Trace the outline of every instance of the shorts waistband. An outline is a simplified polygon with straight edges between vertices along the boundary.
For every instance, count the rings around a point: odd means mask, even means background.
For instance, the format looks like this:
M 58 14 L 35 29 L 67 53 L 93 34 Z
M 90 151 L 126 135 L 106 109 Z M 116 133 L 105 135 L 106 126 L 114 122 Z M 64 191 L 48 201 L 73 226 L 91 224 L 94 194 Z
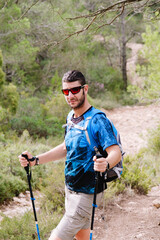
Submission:
M 81 192 L 77 192 L 69 189 L 67 187 L 67 191 L 71 194 L 78 194 L 76 195 L 81 194 L 83 194 Z

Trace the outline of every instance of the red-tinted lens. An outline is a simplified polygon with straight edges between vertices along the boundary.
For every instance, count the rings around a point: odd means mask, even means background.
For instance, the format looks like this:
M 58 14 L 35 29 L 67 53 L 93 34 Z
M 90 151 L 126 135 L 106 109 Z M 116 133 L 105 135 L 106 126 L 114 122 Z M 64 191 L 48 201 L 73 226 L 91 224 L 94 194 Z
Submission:
M 63 94 L 65 95 L 69 95 L 69 90 L 67 89 L 62 89 Z
M 71 91 L 72 94 L 76 94 L 80 92 L 81 88 L 83 88 L 83 86 L 79 86 L 74 88 L 68 89 L 62 89 L 63 94 L 67 96 L 69 95 L 69 91 Z
M 70 90 L 72 94 L 76 94 L 80 92 L 81 88 L 81 86 L 73 88 L 70 89 Z

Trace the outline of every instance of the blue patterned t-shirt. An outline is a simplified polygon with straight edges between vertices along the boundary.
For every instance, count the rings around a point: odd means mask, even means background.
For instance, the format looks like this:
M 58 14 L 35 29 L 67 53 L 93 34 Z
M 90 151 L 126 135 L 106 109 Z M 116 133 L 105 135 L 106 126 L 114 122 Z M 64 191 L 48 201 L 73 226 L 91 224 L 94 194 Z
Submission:
M 73 126 L 67 126 L 65 138 L 65 142 L 67 151 L 65 166 L 65 181 L 66 185 L 69 189 L 73 191 L 86 193 L 90 194 L 94 194 L 95 178 L 95 173 L 93 167 L 94 164 L 93 159 L 94 154 L 95 156 L 95 151 L 91 149 L 87 140 L 86 136 L 85 131 L 77 128 Z M 70 120 L 76 124 L 80 128 L 85 126 L 87 116 L 88 117 L 93 117 L 90 119 L 91 123 L 91 127 L 92 135 L 99 146 L 101 146 L 104 150 L 108 147 L 112 145 L 118 145 L 116 138 L 114 136 L 112 128 L 110 122 L 102 112 L 93 116 L 94 107 L 91 107 L 90 109 L 77 119 L 73 117 L 72 111 L 68 116 L 69 116 L 67 121 Z

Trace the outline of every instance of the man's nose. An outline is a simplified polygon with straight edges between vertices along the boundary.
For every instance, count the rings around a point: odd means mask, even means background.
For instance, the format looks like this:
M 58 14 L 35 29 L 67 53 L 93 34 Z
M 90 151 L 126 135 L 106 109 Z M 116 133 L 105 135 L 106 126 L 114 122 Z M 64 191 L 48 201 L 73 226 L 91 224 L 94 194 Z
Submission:
M 71 91 L 70 90 L 68 96 L 69 98 L 74 96 L 74 93 L 73 95 Z

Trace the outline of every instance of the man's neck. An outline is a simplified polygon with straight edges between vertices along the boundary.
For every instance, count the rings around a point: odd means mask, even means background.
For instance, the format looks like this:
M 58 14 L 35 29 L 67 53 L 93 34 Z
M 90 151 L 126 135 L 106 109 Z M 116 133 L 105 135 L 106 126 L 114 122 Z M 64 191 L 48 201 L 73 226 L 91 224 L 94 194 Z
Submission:
M 80 116 L 88 110 L 91 106 L 88 102 L 86 103 L 81 107 L 77 109 L 74 109 L 74 118 L 76 118 Z

